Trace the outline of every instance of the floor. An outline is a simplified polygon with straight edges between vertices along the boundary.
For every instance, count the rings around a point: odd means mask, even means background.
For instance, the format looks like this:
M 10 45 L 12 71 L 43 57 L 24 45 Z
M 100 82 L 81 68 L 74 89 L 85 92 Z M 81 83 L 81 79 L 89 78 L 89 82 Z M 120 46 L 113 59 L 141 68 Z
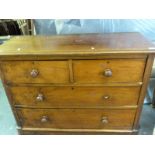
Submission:
M 150 135 L 155 134 L 154 127 L 155 129 L 155 108 L 152 108 L 152 106 L 148 104 L 146 105 L 144 105 L 143 108 L 142 114 L 140 120 L 140 129 L 139 134 L 142 135 Z
M 16 135 L 18 134 L 16 128 L 16 123 L 14 118 L 5 93 L 1 81 L 0 84 L 0 135 Z M 139 133 L 139 134 L 144 135 L 150 135 L 155 134 L 154 128 L 155 124 L 155 109 L 152 108 L 150 104 L 146 103 L 148 104 L 144 104 L 142 113 L 140 121 L 140 125 L 141 127 Z
M 16 128 L 16 124 L 15 120 L 13 116 L 13 114 L 9 105 L 8 100 L 4 91 L 1 81 L 0 82 L 0 135 L 14 135 L 18 134 Z

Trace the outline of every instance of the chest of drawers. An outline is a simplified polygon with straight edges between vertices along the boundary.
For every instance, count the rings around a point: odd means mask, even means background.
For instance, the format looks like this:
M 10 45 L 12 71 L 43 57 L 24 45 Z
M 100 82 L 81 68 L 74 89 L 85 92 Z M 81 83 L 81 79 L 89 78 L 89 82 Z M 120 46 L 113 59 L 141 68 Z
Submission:
M 154 57 L 155 47 L 141 35 L 137 33 L 116 33 L 114 34 L 98 34 L 76 35 L 52 36 L 31 36 L 11 37 L 9 41 L 0 46 L 0 68 L 2 80 L 15 117 L 17 121 L 18 129 L 20 134 L 132 134 L 137 132 L 139 127 L 139 120 L 149 78 Z

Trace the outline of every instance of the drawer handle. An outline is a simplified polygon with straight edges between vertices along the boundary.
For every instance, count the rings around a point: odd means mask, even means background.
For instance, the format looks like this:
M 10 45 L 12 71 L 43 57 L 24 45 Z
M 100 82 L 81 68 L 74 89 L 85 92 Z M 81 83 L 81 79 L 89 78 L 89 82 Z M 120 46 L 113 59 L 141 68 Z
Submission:
M 107 100 L 108 98 L 109 100 L 110 96 L 106 95 L 102 97 Z
M 107 124 L 108 122 L 108 121 L 107 117 L 102 117 L 101 121 L 103 124 Z
M 113 76 L 112 75 L 112 70 L 110 69 L 106 69 L 104 72 L 104 76 L 109 77 Z
M 44 100 L 44 98 L 43 94 L 39 93 L 36 98 L 37 99 L 35 100 L 40 102 Z
M 30 73 L 31 77 L 35 78 L 36 77 L 39 75 L 39 71 L 36 69 L 32 69 L 32 71 Z
M 48 122 L 48 117 L 46 116 L 42 116 L 41 121 L 43 123 Z

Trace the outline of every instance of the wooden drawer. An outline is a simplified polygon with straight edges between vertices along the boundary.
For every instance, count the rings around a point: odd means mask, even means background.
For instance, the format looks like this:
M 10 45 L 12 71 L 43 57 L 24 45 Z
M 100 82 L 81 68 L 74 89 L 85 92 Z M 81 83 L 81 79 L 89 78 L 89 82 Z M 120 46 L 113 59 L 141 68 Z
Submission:
M 72 129 L 121 129 L 132 129 L 134 119 L 135 115 L 135 109 L 121 110 L 112 110 L 90 109 L 84 110 L 86 109 L 18 109 L 17 112 L 22 121 L 22 127 L 26 127 L 47 128 L 51 128 Z
M 14 103 L 16 105 L 36 106 L 37 107 L 91 107 L 114 106 L 133 105 L 137 105 L 139 95 L 140 87 L 95 87 L 97 86 L 91 87 L 84 87 L 86 86 L 78 87 L 52 87 L 48 86 L 44 87 L 35 87 L 29 86 L 31 87 L 11 87 L 9 88 L 11 92 Z
M 68 83 L 69 81 L 69 77 L 68 62 L 66 61 L 6 61 L 2 63 L 1 64 L 1 65 L 6 81 L 14 83 Z
M 142 80 L 144 70 L 145 66 L 145 59 L 111 59 L 107 60 L 75 60 L 73 61 L 74 79 L 76 83 L 94 83 L 121 82 L 141 82 Z

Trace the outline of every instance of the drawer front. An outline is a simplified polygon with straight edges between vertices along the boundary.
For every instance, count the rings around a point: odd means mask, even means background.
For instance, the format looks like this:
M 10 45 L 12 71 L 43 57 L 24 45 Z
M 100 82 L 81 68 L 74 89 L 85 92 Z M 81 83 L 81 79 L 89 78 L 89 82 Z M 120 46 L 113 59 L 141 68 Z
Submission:
M 68 83 L 69 81 L 69 77 L 68 62 L 66 61 L 5 61 L 7 62 L 3 62 L 1 65 L 6 81 L 13 83 Z
M 52 87 L 34 87 L 30 86 L 32 87 L 10 87 L 10 89 L 15 106 L 16 105 L 36 106 L 41 107 L 95 107 L 100 106 L 98 107 L 107 106 L 114 106 L 133 105 L 137 105 L 139 95 L 140 87 L 83 87 Z
M 111 110 L 91 109 L 86 109 L 88 110 L 82 109 L 18 109 L 17 112 L 22 121 L 22 127 L 30 127 L 47 128 L 51 128 L 72 129 L 132 129 L 135 113 L 135 109 L 133 110 Z
M 78 60 L 73 61 L 74 80 L 75 80 L 76 83 L 94 83 L 121 82 L 141 82 L 142 80 L 145 64 L 145 59 L 112 59 L 108 60 Z

